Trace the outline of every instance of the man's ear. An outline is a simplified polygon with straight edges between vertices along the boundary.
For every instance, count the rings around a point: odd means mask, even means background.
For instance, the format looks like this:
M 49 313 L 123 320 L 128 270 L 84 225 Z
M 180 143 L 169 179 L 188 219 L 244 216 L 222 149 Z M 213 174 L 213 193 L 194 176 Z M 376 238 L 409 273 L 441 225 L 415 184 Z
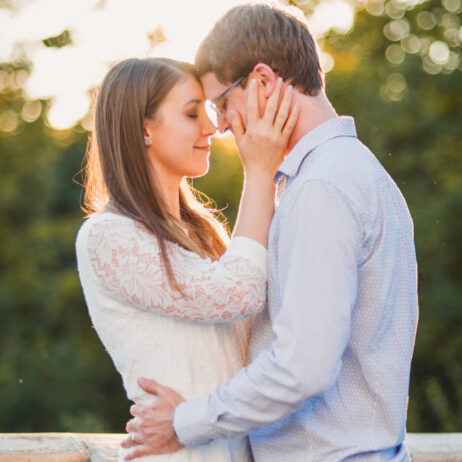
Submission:
M 259 93 L 266 98 L 269 98 L 273 92 L 276 86 L 278 75 L 274 72 L 272 68 L 266 64 L 262 63 L 257 63 L 253 69 L 250 75 L 250 77 L 256 80 L 259 88 Z

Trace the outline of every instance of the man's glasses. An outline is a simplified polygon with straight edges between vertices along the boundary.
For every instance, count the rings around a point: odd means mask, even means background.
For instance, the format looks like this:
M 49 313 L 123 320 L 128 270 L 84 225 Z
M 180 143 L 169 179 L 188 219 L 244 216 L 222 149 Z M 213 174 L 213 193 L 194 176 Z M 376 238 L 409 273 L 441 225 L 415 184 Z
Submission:
M 245 77 L 240 77 L 221 93 L 218 97 L 213 100 L 205 100 L 205 108 L 207 115 L 214 125 L 218 128 L 218 115 L 224 119 L 224 112 L 217 108 L 217 104 L 219 100 L 226 96 L 229 92 L 243 81 Z

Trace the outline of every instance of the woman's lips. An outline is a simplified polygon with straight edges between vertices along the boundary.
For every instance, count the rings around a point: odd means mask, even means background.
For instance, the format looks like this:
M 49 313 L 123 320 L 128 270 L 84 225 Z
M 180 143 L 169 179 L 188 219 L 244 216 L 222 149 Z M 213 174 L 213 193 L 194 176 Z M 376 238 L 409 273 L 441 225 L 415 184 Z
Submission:
M 204 146 L 194 146 L 195 149 L 203 150 L 204 151 L 208 151 L 210 150 L 210 146 L 208 145 Z

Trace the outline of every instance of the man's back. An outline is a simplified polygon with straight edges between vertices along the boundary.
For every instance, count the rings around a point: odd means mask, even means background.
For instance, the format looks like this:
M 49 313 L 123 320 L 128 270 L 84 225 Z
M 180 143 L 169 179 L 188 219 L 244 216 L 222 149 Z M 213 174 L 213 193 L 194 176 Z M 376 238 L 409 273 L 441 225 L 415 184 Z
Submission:
M 407 452 L 402 443 L 404 438 L 410 366 L 417 321 L 416 268 L 412 222 L 404 200 L 395 184 L 376 159 L 356 138 L 353 121 L 348 118 L 337 118 L 326 121 L 300 140 L 280 167 L 280 188 L 288 187 L 281 197 L 271 228 L 269 243 L 269 312 L 260 316 L 255 325 L 250 352 L 252 361 L 265 348 L 278 364 L 291 364 L 281 374 L 274 389 L 265 389 L 266 394 L 274 393 L 274 406 L 287 399 L 295 402 L 308 392 L 303 382 L 308 382 L 311 398 L 301 403 L 301 408 L 276 423 L 256 430 L 250 435 L 255 461 L 311 460 L 327 462 L 345 460 L 407 460 Z

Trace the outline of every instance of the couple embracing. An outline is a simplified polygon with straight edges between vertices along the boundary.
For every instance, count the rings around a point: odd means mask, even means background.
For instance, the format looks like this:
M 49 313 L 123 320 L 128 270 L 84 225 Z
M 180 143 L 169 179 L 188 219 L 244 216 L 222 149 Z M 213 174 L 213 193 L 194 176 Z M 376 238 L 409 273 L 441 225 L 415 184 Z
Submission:
M 80 277 L 92 322 L 123 379 L 128 398 L 134 402 L 127 428 L 129 436 L 122 444 L 119 460 L 271 462 L 409 461 L 404 441 L 410 369 L 417 321 L 416 264 L 411 217 L 400 191 L 371 152 L 357 138 L 353 118 L 338 116 L 326 96 L 316 44 L 304 21 L 288 10 L 262 4 L 237 6 L 220 19 L 198 49 L 195 65 L 160 58 L 128 59 L 111 68 L 99 89 L 95 112 L 95 126 L 87 161 L 86 203 L 90 217 L 81 225 L 76 244 Z M 244 171 L 244 183 L 237 220 L 230 239 L 215 215 L 198 198 L 186 180 L 207 173 L 210 138 L 217 129 L 234 133 Z M 207 108 L 215 112 L 216 120 L 212 123 Z

